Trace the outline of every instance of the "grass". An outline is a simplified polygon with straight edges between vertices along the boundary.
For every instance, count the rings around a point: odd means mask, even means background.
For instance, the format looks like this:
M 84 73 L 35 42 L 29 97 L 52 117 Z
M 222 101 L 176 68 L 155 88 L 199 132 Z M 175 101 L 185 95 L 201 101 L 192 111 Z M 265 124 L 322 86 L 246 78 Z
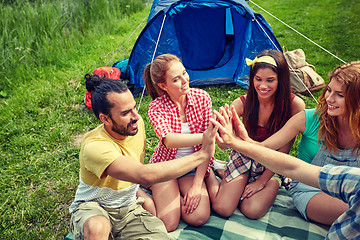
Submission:
M 19 0 L 17 1 L 2 1 L 0 24 L 2 26 L 0 42 L 1 46 L 0 55 L 2 61 L 0 65 L 0 73 L 2 76 L 0 83 L 0 87 L 5 95 L 7 90 L 15 88 L 33 79 L 45 77 L 49 75 L 37 66 L 52 66 L 59 68 L 67 69 L 71 68 L 72 61 L 73 57 L 88 49 L 81 46 L 91 40 L 105 36 L 114 35 L 121 35 L 128 29 L 128 25 L 118 25 L 122 19 L 130 14 L 138 11 L 145 6 L 142 0 L 125 0 L 121 1 L 109 0 L 87 1 L 53 0 L 49 1 L 41 0 L 33 1 Z M 129 25 L 133 26 L 129 18 Z
M 313 1 L 309 1 L 289 0 L 285 1 L 277 0 L 272 1 L 258 0 L 251 0 L 249 3 L 252 8 L 263 15 L 272 27 L 277 38 L 282 46 L 286 46 L 290 50 L 301 48 L 305 51 L 308 62 L 316 66 L 318 72 L 324 77 L 342 62 L 328 54 L 317 46 L 301 36 L 279 21 L 258 7 L 259 6 L 266 10 L 285 23 L 289 25 L 321 46 L 337 56 L 346 62 L 357 60 L 359 59 L 359 51 L 360 43 L 357 39 L 360 34 L 360 4 L 357 0 L 343 1 L 339 0 L 333 1 L 329 0 Z
M 92 113 L 84 109 L 83 100 L 85 89 L 83 76 L 97 67 L 111 64 L 116 61 L 128 57 L 140 30 L 138 30 L 129 38 L 134 29 L 148 14 L 149 9 L 144 7 L 142 0 L 107 0 L 71 1 L 65 0 L 33 1 L 1 1 L 1 17 L 0 56 L 2 60 L 0 64 L 0 173 L 2 177 L 0 181 L 0 225 L 1 239 L 62 239 L 69 231 L 69 217 L 68 208 L 73 198 L 78 182 L 78 169 L 79 141 L 83 133 L 97 126 L 99 122 Z M 318 1 L 302 0 L 272 1 L 256 0 L 258 4 L 327 49 L 346 61 L 357 60 L 359 55 L 360 17 L 360 4 L 353 0 L 322 0 Z M 262 14 L 271 25 L 280 43 L 290 49 L 301 48 L 305 51 L 308 62 L 316 66 L 318 72 L 327 80 L 327 74 L 340 62 L 295 33 L 250 2 L 249 5 L 256 11 Z M 246 91 L 235 85 L 202 87 L 212 96 L 214 109 L 231 102 Z M 147 132 L 147 142 L 146 157 L 149 158 L 157 143 L 157 139 L 147 119 L 147 107 L 150 102 L 150 96 L 145 96 L 140 107 L 140 113 L 145 121 Z M 228 152 L 218 150 L 215 157 L 226 160 Z M 316 102 L 307 96 L 305 100 L 308 107 L 314 107 Z M 296 154 L 295 147 L 292 154 Z
M 3 9 L 12 8 L 17 20 L 8 19 L 9 22 L 20 22 L 20 17 L 47 15 L 51 24 L 57 19 L 60 25 L 62 12 L 53 11 L 48 15 L 49 9 L 66 6 L 72 11 L 75 4 L 80 4 L 77 8 L 83 10 L 81 17 L 75 18 L 76 12 L 68 12 L 68 25 L 63 28 L 65 32 L 59 35 L 55 33 L 43 36 L 36 27 L 37 21 L 34 19 L 30 21 L 24 20 L 24 25 L 10 27 L 14 34 L 28 27 L 31 31 L 23 32 L 26 36 L 17 35 L 13 40 L 15 44 L 7 43 L 6 48 L 2 49 L 2 54 L 7 56 L 8 62 L 2 62 L 1 75 L 8 78 L 1 78 L 1 90 L 3 94 L 0 100 L 0 156 L 1 186 L 0 225 L 1 239 L 62 239 L 69 231 L 69 218 L 68 207 L 73 198 L 78 180 L 78 161 L 79 147 L 75 144 L 77 136 L 96 126 L 98 122 L 92 114 L 83 109 L 84 88 L 83 75 L 100 65 L 106 66 L 120 48 L 119 43 L 123 43 L 121 52 L 116 57 L 120 59 L 128 57 L 132 46 L 140 30 L 128 41 L 129 36 L 137 25 L 147 16 L 148 10 L 141 1 L 120 1 L 128 6 L 119 7 L 119 1 L 79 1 L 75 3 L 71 1 L 35 2 L 25 2 L 20 6 L 5 5 Z M 19 62 L 19 55 L 16 45 L 27 48 L 27 40 L 37 34 L 39 43 L 33 44 L 34 51 L 24 58 L 24 63 Z M 105 13 L 113 9 L 109 6 L 117 6 L 118 14 L 111 14 L 105 19 Z M 84 30 L 80 31 L 82 25 L 76 23 L 94 18 Z M 118 10 L 120 9 L 138 8 L 136 15 Z M 7 41 L 6 36 L 11 33 L 3 31 L 2 45 Z M 71 33 L 73 40 L 67 40 L 66 33 Z M 100 12 L 104 15 L 99 18 L 94 15 Z M 89 8 L 82 9 L 82 4 L 88 4 Z M 86 12 L 94 13 L 85 17 Z M 42 32 L 52 30 L 44 28 Z M 51 35 L 51 41 L 45 38 Z M 12 53 L 9 48 L 15 49 Z M 7 85 L 7 81 L 13 83 Z

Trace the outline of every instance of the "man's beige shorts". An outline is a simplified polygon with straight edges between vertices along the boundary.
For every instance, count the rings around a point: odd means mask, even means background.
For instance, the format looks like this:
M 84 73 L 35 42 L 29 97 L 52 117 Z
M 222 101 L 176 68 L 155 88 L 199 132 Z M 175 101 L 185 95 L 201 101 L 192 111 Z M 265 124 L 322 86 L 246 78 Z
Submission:
M 86 202 L 79 205 L 72 214 L 70 227 L 74 240 L 83 239 L 83 226 L 87 219 L 91 217 L 100 215 L 106 217 L 109 221 L 111 225 L 111 237 L 116 240 L 125 239 L 169 239 L 164 225 L 162 221 L 154 216 L 150 213 L 142 208 L 143 198 L 138 198 L 136 202 L 129 206 L 115 209 L 113 208 L 104 208 L 95 202 Z

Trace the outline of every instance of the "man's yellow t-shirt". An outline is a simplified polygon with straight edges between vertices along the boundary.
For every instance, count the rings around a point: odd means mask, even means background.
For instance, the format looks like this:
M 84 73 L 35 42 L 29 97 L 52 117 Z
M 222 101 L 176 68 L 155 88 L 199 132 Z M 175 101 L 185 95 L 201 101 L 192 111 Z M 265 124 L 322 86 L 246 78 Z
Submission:
M 121 155 L 127 156 L 143 163 L 145 150 L 146 139 L 143 120 L 141 117 L 138 122 L 138 132 L 133 136 L 129 136 L 124 140 L 119 140 L 115 139 L 108 134 L 103 125 L 99 126 L 85 135 L 81 145 L 79 160 L 80 160 L 80 183 L 77 190 L 73 204 L 70 207 L 70 213 L 75 209 L 79 202 L 95 201 L 106 207 L 119 207 L 128 206 L 136 200 L 136 192 L 138 188 L 138 184 L 119 180 L 108 176 L 101 178 L 102 174 L 109 165 Z

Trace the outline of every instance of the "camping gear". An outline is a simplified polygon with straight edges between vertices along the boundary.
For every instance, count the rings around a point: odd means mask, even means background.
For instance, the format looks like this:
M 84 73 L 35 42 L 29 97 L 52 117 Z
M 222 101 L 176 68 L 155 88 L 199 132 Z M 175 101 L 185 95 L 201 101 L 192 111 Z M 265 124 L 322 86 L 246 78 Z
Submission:
M 129 59 L 123 59 L 119 61 L 116 61 L 112 66 L 113 68 L 117 68 L 120 69 L 121 73 L 121 78 L 124 79 L 129 79 L 127 68 L 128 68 L 128 63 Z
M 93 73 L 93 75 L 97 75 L 101 78 L 119 79 L 120 79 L 121 73 L 120 69 L 113 67 L 98 67 L 100 68 L 95 69 Z
M 100 67 L 96 69 L 95 69 L 93 73 L 93 75 L 97 75 L 101 78 L 120 79 L 121 73 L 120 69 L 113 67 Z M 88 110 L 92 111 L 91 100 L 91 93 L 93 92 L 86 91 L 85 97 L 84 100 L 85 105 Z
M 290 69 L 290 75 L 291 89 L 293 93 L 298 93 L 307 95 L 315 91 L 322 89 L 325 85 L 324 79 L 320 75 L 316 73 L 315 67 L 306 62 L 305 55 L 304 51 L 302 49 L 298 49 L 290 51 L 289 52 L 285 46 L 284 49 L 284 55 Z
M 282 49 L 270 26 L 262 16 L 252 10 L 245 0 L 155 0 L 150 11 L 147 24 L 139 36 L 129 57 L 128 68 L 130 79 L 128 83 L 136 88 L 144 88 L 143 72 L 146 65 L 151 62 L 156 56 L 167 53 L 174 54 L 180 58 L 190 77 L 190 86 L 214 84 L 236 83 L 247 89 L 249 68 L 245 62 L 245 58 L 254 59 L 259 52 L 266 49 Z

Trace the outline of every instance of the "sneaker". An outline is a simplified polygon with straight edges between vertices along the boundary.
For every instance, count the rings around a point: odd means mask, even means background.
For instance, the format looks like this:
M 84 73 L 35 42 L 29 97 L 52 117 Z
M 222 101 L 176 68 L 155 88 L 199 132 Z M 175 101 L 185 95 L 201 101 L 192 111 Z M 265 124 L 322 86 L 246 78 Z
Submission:
M 286 190 L 289 190 L 290 186 L 290 184 L 292 181 L 292 179 L 287 177 L 282 176 L 281 181 L 282 179 L 282 186 L 284 186 Z

